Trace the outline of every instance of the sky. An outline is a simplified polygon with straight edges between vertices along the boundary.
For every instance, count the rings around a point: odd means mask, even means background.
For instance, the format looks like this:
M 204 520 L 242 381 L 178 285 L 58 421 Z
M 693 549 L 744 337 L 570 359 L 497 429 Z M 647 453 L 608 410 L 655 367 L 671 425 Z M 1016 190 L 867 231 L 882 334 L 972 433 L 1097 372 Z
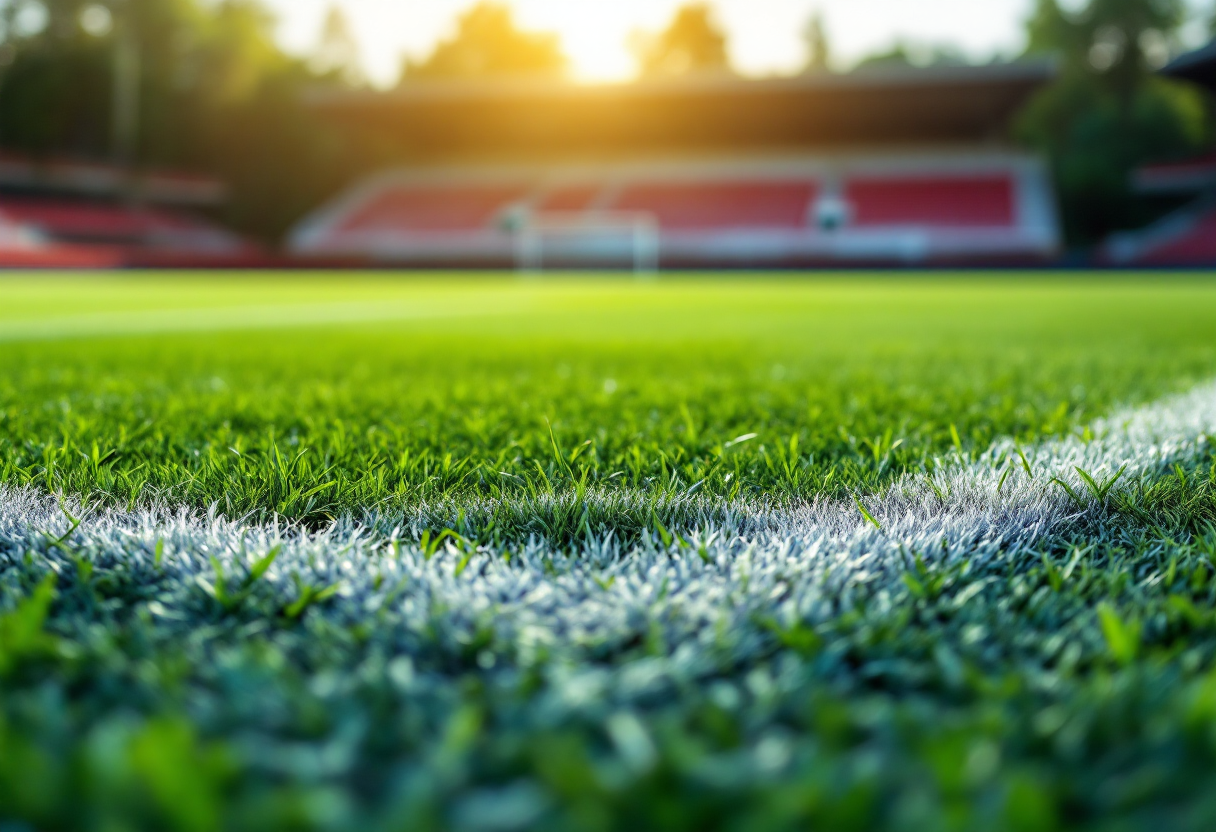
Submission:
M 1023 26 L 1034 0 L 711 0 L 729 34 L 733 64 L 743 73 L 761 75 L 795 71 L 804 59 L 802 31 L 816 9 L 821 13 L 840 68 L 901 41 L 916 44 L 952 44 L 974 59 L 1016 54 L 1024 43 Z M 346 9 L 363 54 L 364 70 L 374 82 L 383 85 L 396 81 L 403 55 L 420 58 L 439 40 L 453 31 L 456 15 L 475 0 L 267 0 L 279 15 L 279 37 L 290 50 L 306 53 L 316 44 L 325 12 L 335 1 Z M 575 79 L 587 82 L 628 80 L 635 66 L 627 45 L 631 31 L 660 31 L 683 0 L 508 0 L 523 28 L 558 32 L 574 65 Z

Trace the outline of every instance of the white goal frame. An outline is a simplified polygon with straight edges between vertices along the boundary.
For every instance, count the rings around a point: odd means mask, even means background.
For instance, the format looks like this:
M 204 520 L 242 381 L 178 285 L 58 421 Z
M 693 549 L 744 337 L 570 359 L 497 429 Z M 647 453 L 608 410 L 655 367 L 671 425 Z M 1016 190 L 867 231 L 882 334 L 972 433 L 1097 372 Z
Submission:
M 653 215 L 642 212 L 543 212 L 521 215 L 514 231 L 516 264 L 519 271 L 525 273 L 541 273 L 548 258 L 555 255 L 564 261 L 590 265 L 605 265 L 627 259 L 636 275 L 654 275 L 659 271 L 661 241 L 659 224 Z

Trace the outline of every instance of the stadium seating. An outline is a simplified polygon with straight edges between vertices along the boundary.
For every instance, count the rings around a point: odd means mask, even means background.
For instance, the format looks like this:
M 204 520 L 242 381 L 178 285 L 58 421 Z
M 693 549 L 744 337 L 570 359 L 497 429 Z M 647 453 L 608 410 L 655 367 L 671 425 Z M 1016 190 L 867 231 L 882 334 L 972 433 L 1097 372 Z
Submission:
M 598 222 L 622 224 L 634 216 L 656 231 L 661 262 L 672 265 L 786 265 L 838 261 L 1037 260 L 1054 255 L 1059 235 L 1046 173 L 1038 162 L 1015 154 L 980 154 L 962 158 L 946 156 L 840 159 L 809 157 L 760 161 L 736 160 L 606 165 L 593 168 L 431 169 L 415 180 L 407 173 L 386 174 L 363 183 L 304 222 L 291 237 L 293 253 L 307 257 L 348 257 L 390 262 L 506 265 L 519 255 L 516 235 L 561 217 L 563 256 L 573 265 L 580 263 L 579 246 L 570 231 L 587 231 L 586 264 L 603 264 L 606 250 L 602 234 L 590 245 Z
M 112 164 L 69 158 L 33 158 L 0 151 L 0 232 L 0 267 L 55 266 L 261 266 L 283 261 L 267 255 L 262 248 L 200 216 L 196 211 L 217 209 L 225 202 L 227 189 L 222 182 L 206 176 L 170 171 L 131 171 Z
M 1164 264 L 1202 264 L 1206 265 L 1216 262 L 1216 209 L 1210 209 L 1196 218 L 1193 224 L 1186 232 L 1171 240 L 1167 241 L 1152 253 L 1152 262 Z
M 1106 245 L 1103 253 L 1105 261 L 1118 265 L 1143 267 L 1166 266 L 1209 266 L 1216 261 L 1216 203 L 1211 199 L 1203 199 L 1143 230 L 1115 235 Z
M 597 200 L 603 196 L 606 187 L 601 183 L 592 183 L 563 186 L 549 189 L 543 192 L 534 204 L 535 209 L 542 212 L 559 213 L 583 212 L 596 208 Z
M 818 185 L 808 181 L 709 181 L 687 183 L 638 182 L 627 186 L 609 206 L 615 211 L 644 213 L 653 216 L 663 231 L 713 231 L 725 229 L 805 229 Z
M 114 252 L 79 246 L 70 246 L 48 245 L 33 247 L 7 247 L 0 244 L 0 269 L 96 269 L 115 268 L 124 265 L 123 259 Z
M 341 225 L 341 231 L 361 231 L 394 230 L 413 232 L 434 232 L 476 230 L 493 224 L 506 207 L 527 195 L 529 188 L 522 186 L 469 186 L 460 184 L 436 185 L 400 185 L 383 189 L 345 218 Z
M 1189 202 L 1144 228 L 1112 235 L 1099 251 L 1101 259 L 1118 265 L 1137 266 L 1210 266 L 1216 262 L 1216 149 L 1197 156 L 1147 164 L 1134 171 L 1131 183 L 1136 192 L 1173 201 L 1191 198 Z M 1209 47 L 1206 59 L 1201 55 L 1194 56 L 1210 66 L 1214 52 Z M 1187 61 L 1180 59 L 1178 66 L 1187 67 Z M 1190 80 L 1204 80 L 1196 76 Z
M 167 265 L 260 264 L 260 250 L 239 237 L 196 217 L 168 209 L 131 207 L 119 203 L 66 198 L 0 196 L 0 215 L 11 230 L 19 228 L 24 245 L 13 244 L 14 235 L 9 233 L 10 245 L 0 245 L 0 267 L 22 267 L 36 265 L 93 266 L 142 265 Z
M 1014 184 L 1010 176 L 883 178 L 869 176 L 850 179 L 845 189 L 845 199 L 852 209 L 852 223 L 858 226 L 924 225 L 946 227 L 1011 227 L 1015 221 L 1015 203 Z
M 197 230 L 193 222 L 166 212 L 126 208 L 122 206 L 42 199 L 24 200 L 0 200 L 0 208 L 13 220 L 36 229 L 56 239 L 114 243 L 136 243 L 158 233 L 170 233 Z
M 16 222 L 0 211 L 0 268 L 96 268 L 113 267 L 120 264 L 120 260 L 112 251 L 86 246 L 60 245 L 49 241 L 28 227 Z
M 1133 176 L 1133 184 L 1136 191 L 1149 194 L 1199 192 L 1216 186 L 1216 150 L 1193 158 L 1146 165 L 1138 169 Z

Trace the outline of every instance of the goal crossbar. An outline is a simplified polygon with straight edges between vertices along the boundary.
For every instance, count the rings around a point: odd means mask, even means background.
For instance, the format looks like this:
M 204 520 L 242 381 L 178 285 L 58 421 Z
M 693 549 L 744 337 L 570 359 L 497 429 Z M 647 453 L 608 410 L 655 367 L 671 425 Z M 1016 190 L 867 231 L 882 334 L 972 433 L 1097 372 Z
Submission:
M 549 261 L 587 265 L 604 265 L 629 261 L 636 274 L 652 274 L 658 272 L 660 253 L 660 232 L 658 223 L 653 215 L 642 212 L 537 212 L 522 218 L 515 230 L 515 256 L 518 269 L 524 272 L 541 272 Z

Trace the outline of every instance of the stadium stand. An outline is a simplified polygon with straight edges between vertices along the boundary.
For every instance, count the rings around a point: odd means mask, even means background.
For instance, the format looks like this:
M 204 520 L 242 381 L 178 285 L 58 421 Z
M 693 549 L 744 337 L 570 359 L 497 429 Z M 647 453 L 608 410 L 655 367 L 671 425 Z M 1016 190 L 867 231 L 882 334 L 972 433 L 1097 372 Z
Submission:
M 475 230 L 490 225 L 504 208 L 525 196 L 525 187 L 507 185 L 492 187 L 474 185 L 435 183 L 384 188 L 342 220 L 341 231 L 400 229 L 416 232 L 434 232 Z
M 893 177 L 862 177 L 849 181 L 846 188 L 846 200 L 853 208 L 855 226 L 876 227 L 922 223 L 943 227 L 961 228 L 980 227 L 1005 228 L 1014 226 L 1016 221 L 1015 180 L 1011 176 L 978 174 L 969 176 L 931 178 L 920 175 L 905 178 Z
M 209 179 L 183 175 L 154 174 L 142 176 L 133 184 L 119 167 L 62 161 L 40 162 L 6 155 L 0 158 L 0 221 L 8 231 L 0 235 L 0 267 L 70 267 L 259 265 L 266 257 L 258 247 L 200 217 L 194 211 L 215 205 L 224 199 L 223 185 Z
M 1149 165 L 1137 170 L 1132 185 L 1143 194 L 1189 195 L 1194 198 L 1190 203 L 1145 229 L 1111 236 L 1103 248 L 1102 259 L 1109 263 L 1126 266 L 1216 266 L 1216 150 L 1197 158 Z M 1163 69 L 1163 74 L 1190 81 L 1216 94 L 1216 41 L 1205 47 L 1182 56 Z
M 888 159 L 871 156 L 824 159 L 805 157 L 759 163 L 728 159 L 690 164 L 674 159 L 642 166 L 619 164 L 579 170 L 544 165 L 525 170 L 463 167 L 377 176 L 297 229 L 291 241 L 296 253 L 398 262 L 500 265 L 516 256 L 520 233 L 561 216 L 586 232 L 586 253 L 567 231 L 557 261 L 567 264 L 602 265 L 633 256 L 627 239 L 615 250 L 604 251 L 600 221 L 634 217 L 652 222 L 658 228 L 662 261 L 672 265 L 776 265 L 845 260 L 861 262 L 1049 258 L 1058 244 L 1051 190 L 1042 167 L 1033 159 L 1006 153 L 966 155 L 905 154 Z M 488 184 L 505 177 L 516 184 L 469 186 L 470 176 Z
M 1108 248 L 1111 259 L 1117 264 L 1145 266 L 1209 266 L 1216 263 L 1216 201 L 1205 201 L 1167 218 L 1147 231 L 1131 235 L 1119 235 L 1111 241 Z
M 630 182 L 612 199 L 604 200 L 612 210 L 651 215 L 663 231 L 682 232 L 753 229 L 801 229 L 805 226 L 818 184 L 813 181 L 762 181 L 740 177 L 733 181 L 729 179 L 688 182 Z
M 0 211 L 0 268 L 100 268 L 116 266 L 120 261 L 107 252 L 80 246 L 58 246 L 51 244 L 31 229 L 16 222 Z
M 313 103 L 349 129 L 394 137 L 409 163 L 359 183 L 301 223 L 289 239 L 292 252 L 299 256 L 411 265 L 489 266 L 516 265 L 608 266 L 657 258 L 664 266 L 786 266 L 841 263 L 978 263 L 1041 262 L 1057 254 L 1059 231 L 1050 179 L 1039 159 L 1010 150 L 999 140 L 1009 116 L 1054 70 L 1048 63 L 972 66 L 757 81 L 712 77 L 584 89 L 535 83 L 419 83 L 395 93 L 319 96 Z

